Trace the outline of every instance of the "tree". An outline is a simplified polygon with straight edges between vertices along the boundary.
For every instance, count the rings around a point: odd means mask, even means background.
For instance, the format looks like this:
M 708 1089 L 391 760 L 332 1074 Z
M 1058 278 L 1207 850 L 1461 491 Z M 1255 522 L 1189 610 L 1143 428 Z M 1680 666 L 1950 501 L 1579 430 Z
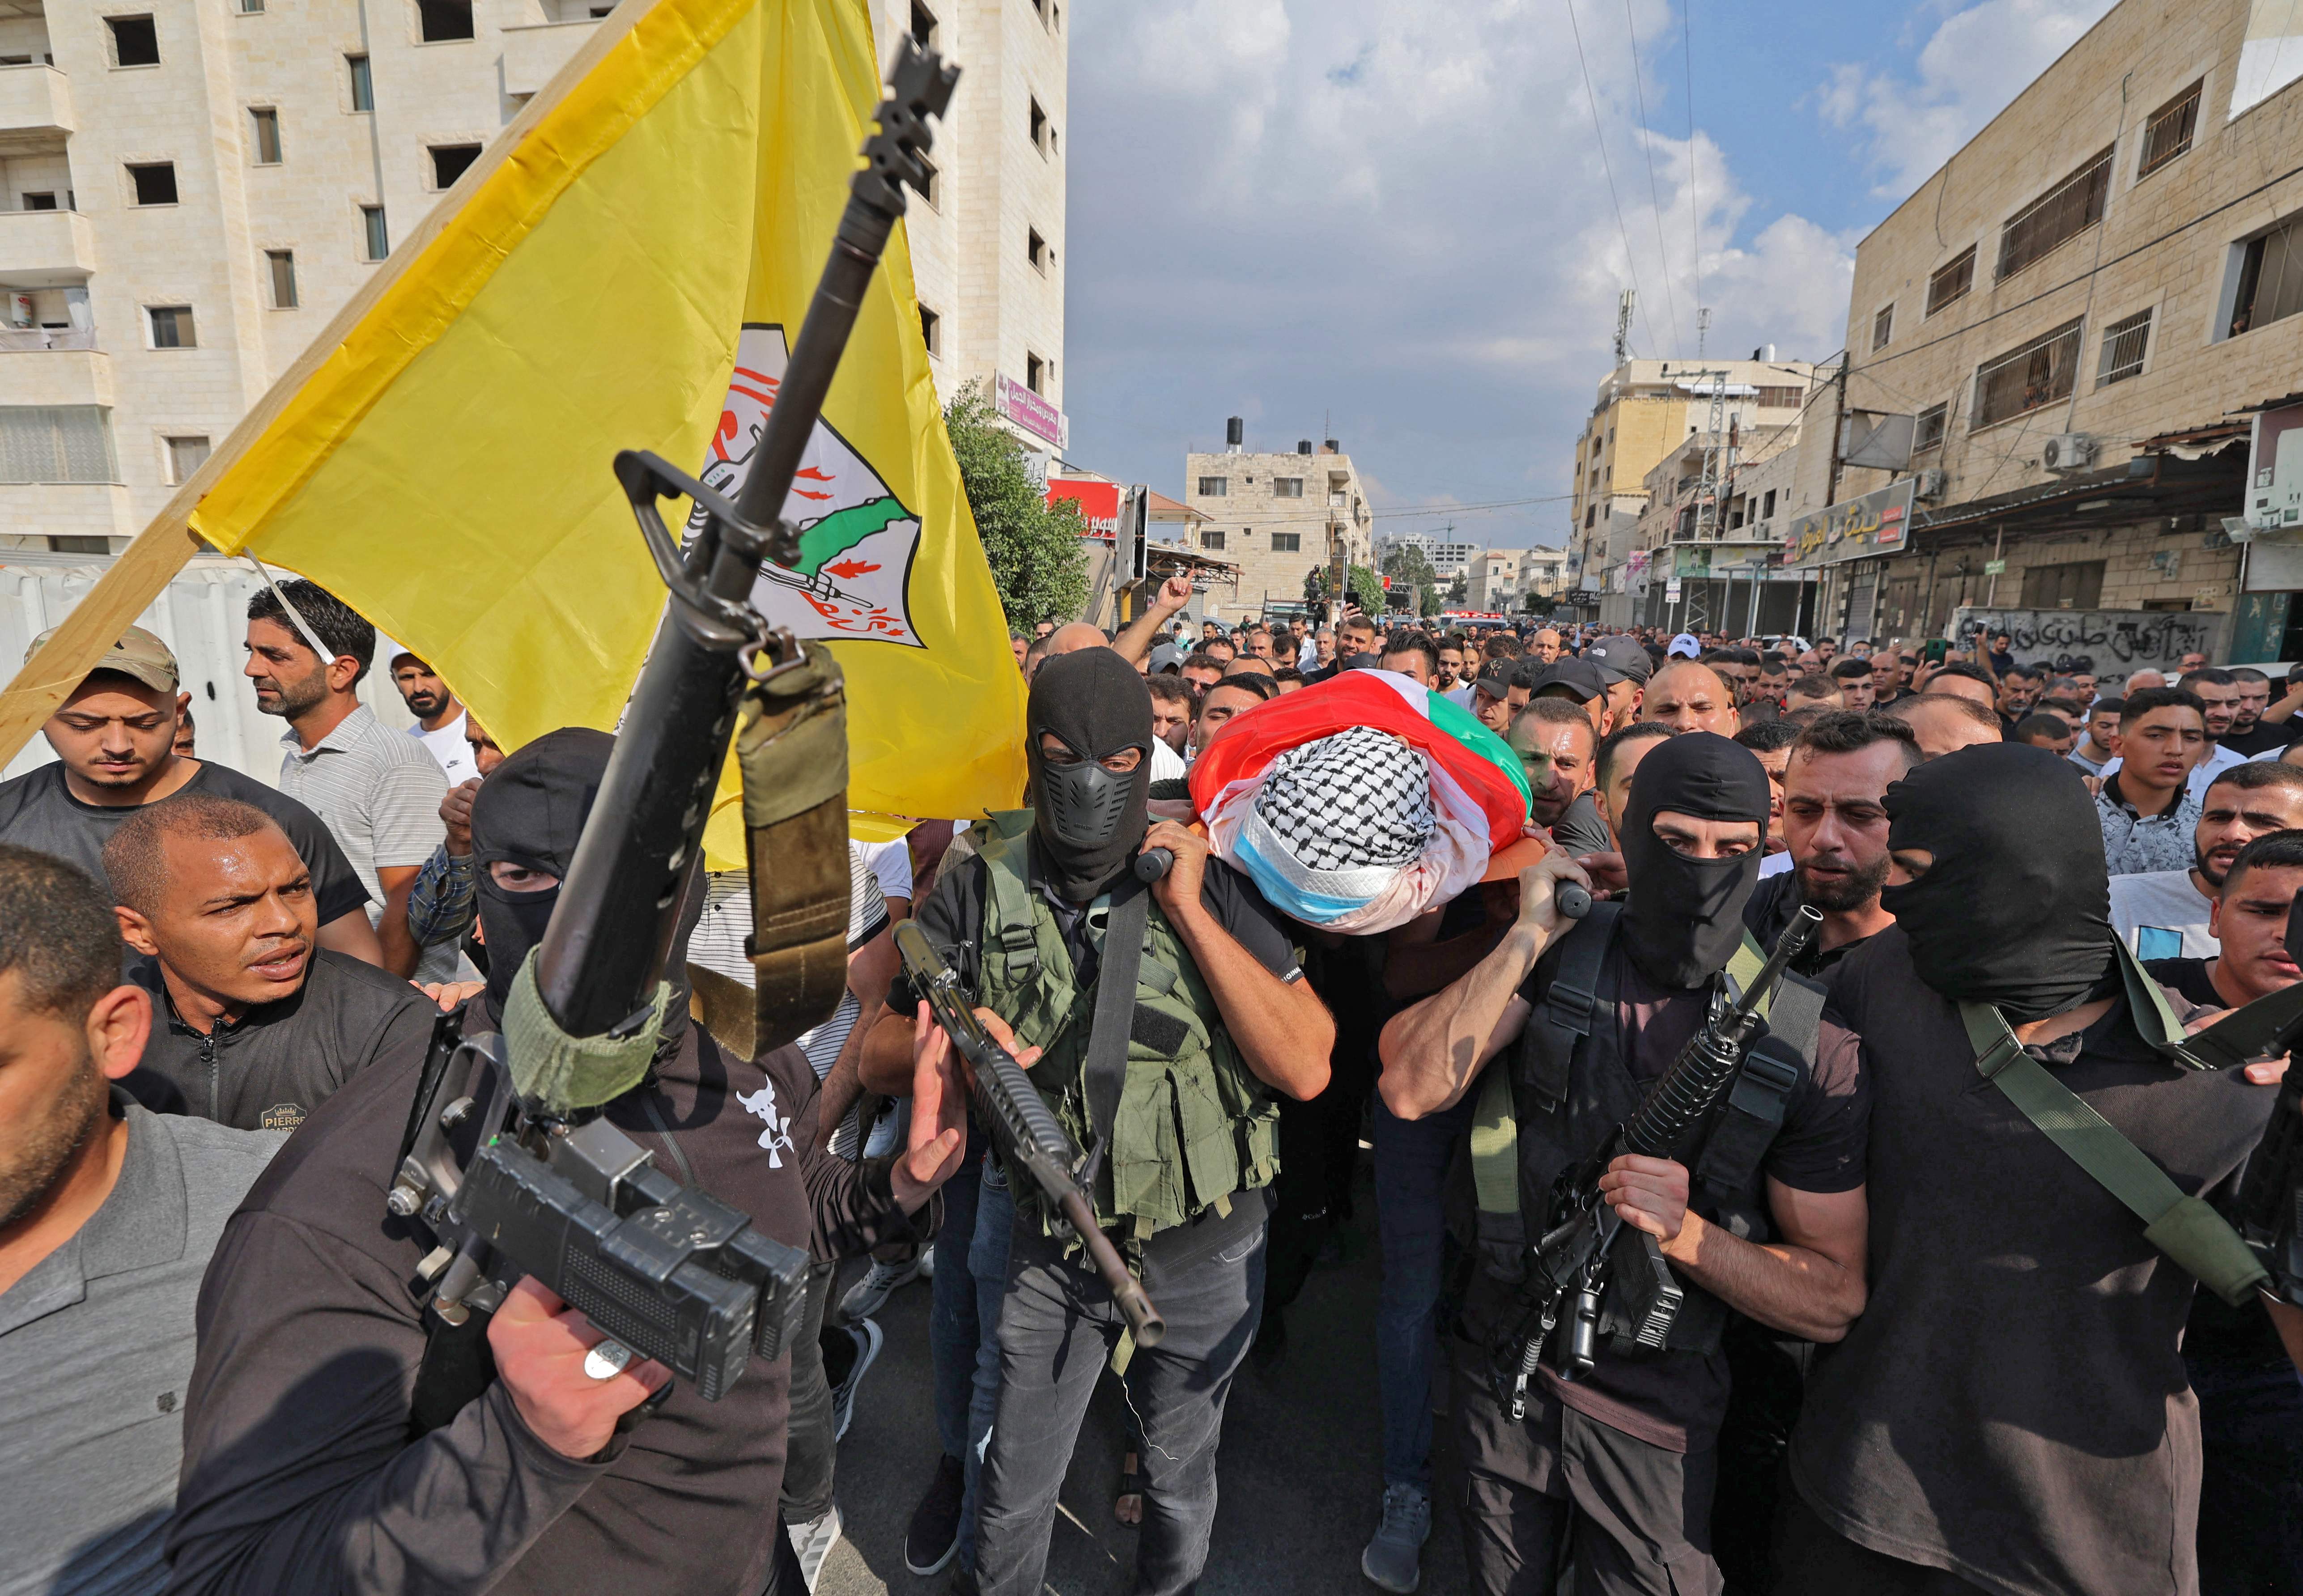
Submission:
M 1438 582 L 1437 572 L 1421 549 L 1413 545 L 1395 548 L 1386 554 L 1382 562 L 1382 574 L 1391 578 L 1393 594 L 1398 595 L 1404 584 L 1413 591 L 1402 595 L 1410 612 L 1420 614 L 1438 612 L 1424 608 L 1427 595 L 1436 594 Z
M 964 488 L 1009 629 L 1028 633 L 1038 620 L 1078 618 L 1088 600 L 1087 560 L 1082 539 L 1087 528 L 1075 502 L 1065 501 L 1050 505 L 1025 469 L 1021 443 L 996 422 L 996 411 L 973 379 L 954 394 L 943 414 Z
M 1422 618 L 1429 619 L 1439 616 L 1443 612 L 1444 600 L 1437 587 L 1422 589 L 1419 612 Z
M 1350 599 L 1369 615 L 1381 615 L 1386 609 L 1386 596 L 1381 579 L 1371 568 L 1355 564 L 1349 568 Z M 1322 565 L 1307 571 L 1303 589 L 1306 603 L 1315 604 L 1326 603 L 1333 597 L 1330 568 Z

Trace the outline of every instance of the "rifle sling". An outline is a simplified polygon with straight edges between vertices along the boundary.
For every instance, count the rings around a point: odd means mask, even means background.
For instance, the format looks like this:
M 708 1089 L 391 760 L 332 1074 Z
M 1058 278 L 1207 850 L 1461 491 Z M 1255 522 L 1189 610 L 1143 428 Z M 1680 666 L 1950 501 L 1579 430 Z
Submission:
M 2027 1053 L 1995 1006 L 1962 1002 L 1959 1008 L 1979 1074 L 2000 1089 L 2027 1119 L 2097 1183 L 2144 1222 L 2146 1240 L 2234 1307 L 2242 1306 L 2268 1275 L 2234 1229 L 2201 1197 L 2185 1196 L 2162 1170 L 2051 1071 Z M 2164 1040 L 2159 1012 L 2131 1003 L 2139 1029 L 2156 1046 Z
M 1128 1050 L 1135 1022 L 1139 974 L 1152 899 L 1151 890 L 1129 875 L 1112 894 L 1101 951 L 1092 1027 L 1082 1065 L 1083 1089 L 1095 1145 L 1090 1152 L 1108 1151 L 1126 1077 Z

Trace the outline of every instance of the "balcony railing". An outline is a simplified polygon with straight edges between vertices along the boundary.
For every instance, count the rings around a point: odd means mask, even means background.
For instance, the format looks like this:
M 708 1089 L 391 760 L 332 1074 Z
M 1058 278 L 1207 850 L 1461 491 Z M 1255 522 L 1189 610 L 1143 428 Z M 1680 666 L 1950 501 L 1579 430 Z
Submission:
M 95 351 L 98 347 L 94 329 L 73 328 L 43 329 L 0 328 L 0 353 L 23 351 L 62 350 Z

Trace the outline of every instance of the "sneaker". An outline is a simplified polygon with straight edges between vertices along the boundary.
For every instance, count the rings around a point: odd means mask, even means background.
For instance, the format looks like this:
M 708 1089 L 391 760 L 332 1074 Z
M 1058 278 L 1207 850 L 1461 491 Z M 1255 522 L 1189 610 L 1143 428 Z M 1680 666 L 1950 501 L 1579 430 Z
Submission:
M 874 1262 L 863 1278 L 843 1296 L 839 1307 L 840 1319 L 850 1325 L 872 1318 L 880 1313 L 895 1289 L 915 1279 L 927 1276 L 932 1270 L 925 1249 L 907 1262 L 893 1264 Z
M 1431 1507 L 1428 1493 L 1409 1483 L 1390 1483 L 1385 1488 L 1379 1527 L 1362 1553 L 1362 1574 L 1380 1589 L 1406 1595 L 1418 1588 L 1420 1551 L 1430 1533 Z
M 884 1335 L 875 1322 L 868 1318 L 845 1327 L 856 1344 L 856 1356 L 846 1377 L 832 1390 L 832 1416 L 835 1431 L 835 1442 L 844 1438 L 852 1422 L 856 1396 L 862 1380 L 882 1349 Z
M 797 1558 L 809 1592 L 814 1592 L 823 1563 L 842 1535 L 842 1516 L 836 1504 L 822 1516 L 807 1523 L 787 1524 L 787 1533 Z
M 927 1576 L 941 1573 L 957 1555 L 965 1483 L 962 1460 L 948 1456 L 941 1457 L 934 1481 L 913 1514 L 904 1546 L 907 1567 L 913 1575 Z

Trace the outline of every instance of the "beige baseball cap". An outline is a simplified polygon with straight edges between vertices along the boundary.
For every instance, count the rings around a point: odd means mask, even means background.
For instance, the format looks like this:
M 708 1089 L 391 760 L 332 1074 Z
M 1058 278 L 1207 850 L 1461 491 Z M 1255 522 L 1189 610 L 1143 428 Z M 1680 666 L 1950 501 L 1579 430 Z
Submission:
M 173 693 L 180 689 L 180 673 L 177 661 L 167 645 L 157 636 L 140 627 L 131 627 L 92 670 L 114 671 L 125 675 L 159 691 Z M 27 652 L 28 660 L 52 638 L 58 629 L 53 627 L 35 638 Z

